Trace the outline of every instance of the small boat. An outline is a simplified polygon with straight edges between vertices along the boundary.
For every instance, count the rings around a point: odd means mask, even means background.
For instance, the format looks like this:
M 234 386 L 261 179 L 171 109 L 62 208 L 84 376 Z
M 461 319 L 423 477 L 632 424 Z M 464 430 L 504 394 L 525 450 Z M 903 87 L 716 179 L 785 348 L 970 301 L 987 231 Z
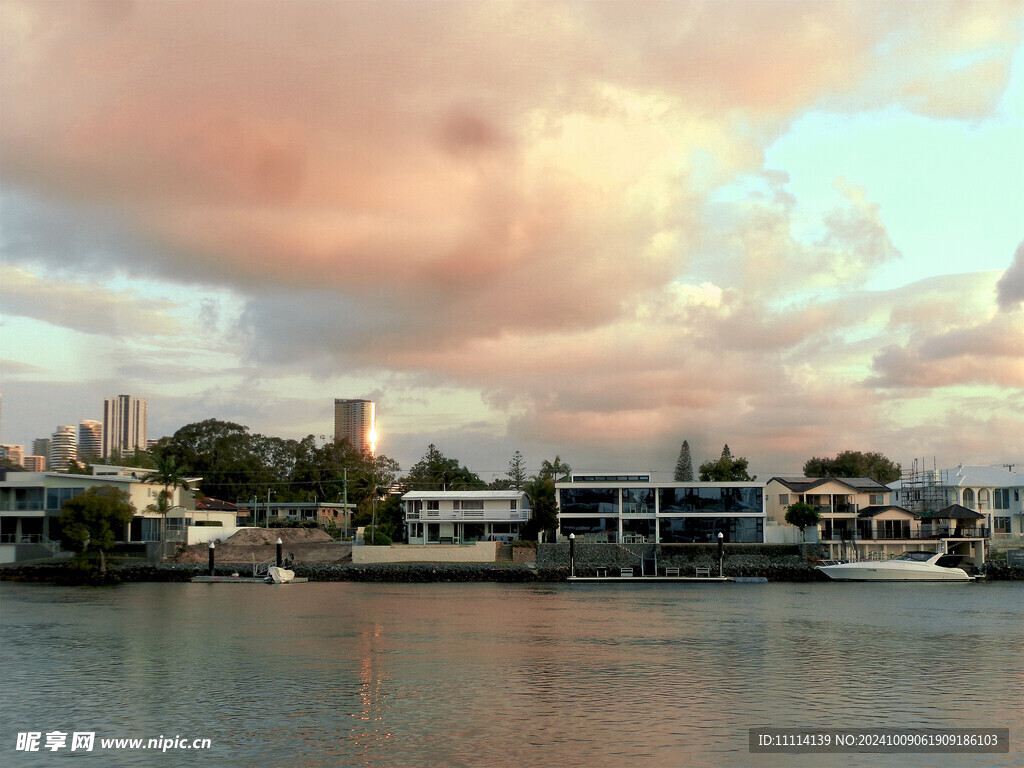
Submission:
M 817 569 L 833 580 L 848 581 L 970 581 L 974 578 L 958 566 L 964 556 L 924 551 L 908 551 L 893 559 L 882 561 L 863 561 L 837 564 L 819 565 Z
M 269 583 L 282 584 L 295 580 L 295 573 L 291 570 L 276 566 L 272 566 L 267 569 L 266 581 Z

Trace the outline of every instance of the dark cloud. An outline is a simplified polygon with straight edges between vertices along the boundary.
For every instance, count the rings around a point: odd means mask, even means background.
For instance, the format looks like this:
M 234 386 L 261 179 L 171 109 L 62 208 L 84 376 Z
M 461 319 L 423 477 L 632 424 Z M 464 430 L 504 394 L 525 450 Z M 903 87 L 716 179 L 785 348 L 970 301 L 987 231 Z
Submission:
M 1003 275 L 997 285 L 997 295 L 1000 308 L 1004 310 L 1016 310 L 1024 299 L 1024 241 L 1022 241 L 1015 253 L 1013 262 Z

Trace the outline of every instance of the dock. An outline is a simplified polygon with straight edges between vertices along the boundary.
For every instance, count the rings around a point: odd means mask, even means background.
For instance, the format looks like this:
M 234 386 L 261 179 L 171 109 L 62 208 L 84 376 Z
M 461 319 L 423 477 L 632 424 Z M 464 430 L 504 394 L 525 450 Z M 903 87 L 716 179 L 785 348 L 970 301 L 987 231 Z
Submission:
M 723 583 L 736 581 L 731 577 L 720 577 L 702 576 L 698 577 L 678 576 L 650 576 L 569 576 L 568 581 L 575 582 L 627 583 Z
M 231 583 L 254 584 L 269 584 L 277 586 L 298 583 L 307 583 L 309 580 L 305 577 L 296 577 L 287 582 L 278 583 L 268 580 L 264 577 L 217 576 L 196 576 L 191 578 L 191 583 Z

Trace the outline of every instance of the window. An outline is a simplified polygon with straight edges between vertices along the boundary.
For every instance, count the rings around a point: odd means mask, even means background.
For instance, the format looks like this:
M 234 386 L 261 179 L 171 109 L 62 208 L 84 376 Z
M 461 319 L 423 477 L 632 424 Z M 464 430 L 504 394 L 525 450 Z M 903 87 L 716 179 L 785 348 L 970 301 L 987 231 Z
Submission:
M 512 499 L 514 500 L 510 500 L 510 510 L 515 512 L 518 508 L 518 500 Z
M 426 503 L 426 509 L 429 511 L 439 511 L 439 500 L 427 500 Z
M 879 506 L 884 505 L 885 501 L 885 494 L 869 494 L 869 501 L 870 505 L 875 506 Z
M 979 491 L 978 498 L 979 503 L 978 507 L 979 511 L 984 510 L 989 508 L 989 492 L 986 488 Z
M 993 494 L 993 509 L 1001 510 L 1008 509 L 1010 505 L 1009 494 L 1009 489 L 996 489 Z
M 85 488 L 48 488 L 46 494 L 46 508 L 49 510 L 60 510 L 64 502 L 83 492 Z
M 973 489 L 968 488 L 963 491 L 963 506 L 968 508 L 973 509 L 975 505 L 975 495 Z
M 457 511 L 461 510 L 464 511 L 482 511 L 484 508 L 483 500 L 461 500 L 463 501 L 456 500 L 454 503 L 454 509 Z
M 788 506 L 790 502 L 789 501 L 789 494 L 779 494 L 779 504 L 783 506 Z
M 994 533 L 1010 533 L 1010 517 L 1006 516 L 997 516 L 993 518 Z

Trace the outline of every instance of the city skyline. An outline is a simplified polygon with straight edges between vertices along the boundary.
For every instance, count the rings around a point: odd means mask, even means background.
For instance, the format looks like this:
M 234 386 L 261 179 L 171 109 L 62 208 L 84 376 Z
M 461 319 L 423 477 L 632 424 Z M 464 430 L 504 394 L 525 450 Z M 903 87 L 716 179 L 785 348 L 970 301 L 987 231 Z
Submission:
M 1024 178 L 1024 12 L 1018 3 L 829 4 L 819 3 L 313 3 L 219 2 L 121 4 L 3 2 L 0 99 L 13 106 L 0 126 L 3 443 L 27 444 L 63 425 L 101 417 L 96 404 L 116 390 L 149 399 L 151 435 L 168 435 L 184 424 L 214 417 L 285 438 L 327 434 L 333 421 L 326 392 L 373 400 L 381 417 L 379 451 L 409 467 L 430 444 L 484 472 L 501 471 L 516 449 L 534 466 L 558 454 L 576 468 L 670 470 L 684 438 L 698 464 L 729 444 L 760 475 L 790 473 L 811 456 L 879 450 L 898 462 L 934 456 L 940 467 L 1024 460 Z

